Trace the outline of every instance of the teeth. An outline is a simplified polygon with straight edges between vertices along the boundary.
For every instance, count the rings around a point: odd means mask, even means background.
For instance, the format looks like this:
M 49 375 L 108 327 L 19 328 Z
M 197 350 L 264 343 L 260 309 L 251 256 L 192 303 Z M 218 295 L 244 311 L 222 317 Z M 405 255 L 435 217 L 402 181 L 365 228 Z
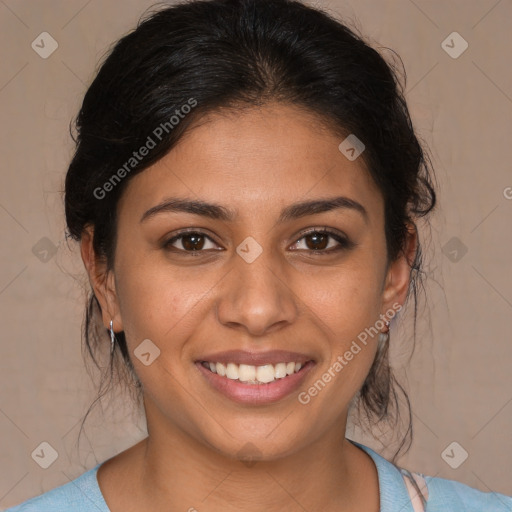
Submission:
M 255 366 L 248 365 L 244 364 L 241 364 L 238 371 L 239 377 L 238 377 L 241 382 L 255 381 L 256 377 L 256 370 Z
M 275 371 L 273 365 L 269 364 L 270 365 L 265 365 L 257 367 L 256 372 L 256 379 L 260 382 L 267 383 L 271 382 L 275 380 Z
M 230 379 L 235 380 L 237 380 L 239 376 L 238 366 L 233 363 L 228 363 L 226 369 L 226 371 L 225 376 Z
M 203 362 L 203 366 L 210 369 L 214 373 L 230 379 L 251 384 L 269 383 L 275 380 L 280 379 L 297 372 L 304 366 L 300 363 L 290 362 L 286 363 L 282 362 L 275 365 L 270 364 L 258 366 L 243 364 L 238 365 L 234 363 L 228 363 L 225 365 L 221 363 L 207 362 Z
M 221 376 L 225 376 L 226 374 L 226 370 L 225 366 L 221 363 L 217 363 L 216 366 L 217 373 Z M 214 362 L 213 364 L 215 364 Z
M 286 363 L 279 363 L 275 365 L 275 377 L 276 379 L 283 378 L 287 376 L 287 372 L 286 369 L 287 367 Z

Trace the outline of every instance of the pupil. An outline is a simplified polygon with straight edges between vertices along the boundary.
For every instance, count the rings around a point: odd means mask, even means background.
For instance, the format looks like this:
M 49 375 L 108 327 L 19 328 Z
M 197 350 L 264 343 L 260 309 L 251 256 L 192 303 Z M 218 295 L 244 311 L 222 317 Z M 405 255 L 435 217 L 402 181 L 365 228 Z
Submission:
M 187 235 L 187 236 L 183 238 L 183 246 L 188 250 L 199 250 L 203 247 L 204 243 L 203 237 L 202 235 L 196 235 L 192 234 L 194 235 Z M 196 245 L 199 244 L 199 247 Z M 199 243 L 202 241 L 203 243 Z
M 309 240 L 313 240 L 313 245 L 316 245 L 316 247 L 310 247 L 310 244 L 307 244 L 310 249 L 314 250 L 318 250 L 325 249 L 327 246 L 326 241 L 327 243 L 328 237 L 328 236 L 324 234 L 320 233 L 316 233 L 308 236 Z M 320 246 L 322 247 L 318 247 L 318 244 L 322 245 Z

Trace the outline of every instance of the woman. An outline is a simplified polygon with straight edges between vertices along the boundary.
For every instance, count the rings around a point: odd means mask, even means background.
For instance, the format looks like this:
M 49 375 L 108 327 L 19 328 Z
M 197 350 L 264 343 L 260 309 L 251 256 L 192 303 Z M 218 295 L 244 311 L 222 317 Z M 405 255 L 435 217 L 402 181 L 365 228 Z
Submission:
M 349 413 L 355 404 L 373 421 L 392 419 L 398 403 L 388 359 L 390 331 L 406 300 L 413 300 L 421 268 L 421 247 L 415 223 L 435 207 L 431 168 L 414 132 L 397 78 L 383 58 L 346 27 L 318 10 L 287 0 L 207 0 L 170 7 L 153 14 L 115 46 L 87 92 L 77 122 L 77 148 L 66 177 L 66 215 L 69 234 L 79 242 L 92 289 L 86 317 L 86 341 L 91 353 L 110 342 L 111 370 L 126 368 L 137 395 L 143 400 L 149 436 L 69 483 L 11 509 L 15 511 L 140 511 L 171 510 L 226 511 L 321 510 L 342 512 L 443 511 L 511 511 L 512 498 L 497 493 L 485 493 L 453 481 L 408 473 L 365 446 L 344 437 Z M 106 330 L 94 337 L 97 316 Z

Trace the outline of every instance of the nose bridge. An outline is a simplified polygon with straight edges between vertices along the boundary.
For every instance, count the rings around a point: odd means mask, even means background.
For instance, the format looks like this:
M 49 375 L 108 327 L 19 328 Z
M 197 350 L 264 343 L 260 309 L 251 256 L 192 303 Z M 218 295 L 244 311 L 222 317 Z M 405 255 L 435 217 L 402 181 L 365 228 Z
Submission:
M 261 335 L 277 324 L 283 324 L 292 322 L 296 314 L 296 307 L 292 292 L 287 283 L 283 274 L 283 261 L 269 249 L 265 249 L 253 239 L 249 237 L 237 247 L 237 252 L 233 255 L 232 270 L 226 278 L 227 282 L 217 307 L 218 318 L 221 323 L 233 327 L 243 326 L 249 332 L 255 335 Z

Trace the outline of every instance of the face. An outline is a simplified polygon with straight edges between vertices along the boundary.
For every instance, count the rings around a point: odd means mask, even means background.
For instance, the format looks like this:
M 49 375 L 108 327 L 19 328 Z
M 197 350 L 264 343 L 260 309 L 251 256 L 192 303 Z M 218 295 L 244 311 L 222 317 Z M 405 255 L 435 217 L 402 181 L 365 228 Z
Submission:
M 266 459 L 281 457 L 313 443 L 332 432 L 343 433 L 350 402 L 366 378 L 376 353 L 377 336 L 364 338 L 365 329 L 375 326 L 381 315 L 404 301 L 410 270 L 404 258 L 387 262 L 383 198 L 366 170 L 361 157 L 351 162 L 338 149 L 341 139 L 312 116 L 286 105 L 274 105 L 227 115 L 211 115 L 188 133 L 166 157 L 131 179 L 118 205 L 118 233 L 114 267 L 105 281 L 92 281 L 102 307 L 105 326 L 113 319 L 115 331 L 124 330 L 132 360 L 143 387 L 149 432 L 184 432 L 195 441 L 232 457 L 249 446 Z M 134 355 L 141 349 L 151 354 L 147 365 Z M 91 265 L 84 239 L 82 252 L 92 276 Z M 239 382 L 258 380 L 266 383 Z

